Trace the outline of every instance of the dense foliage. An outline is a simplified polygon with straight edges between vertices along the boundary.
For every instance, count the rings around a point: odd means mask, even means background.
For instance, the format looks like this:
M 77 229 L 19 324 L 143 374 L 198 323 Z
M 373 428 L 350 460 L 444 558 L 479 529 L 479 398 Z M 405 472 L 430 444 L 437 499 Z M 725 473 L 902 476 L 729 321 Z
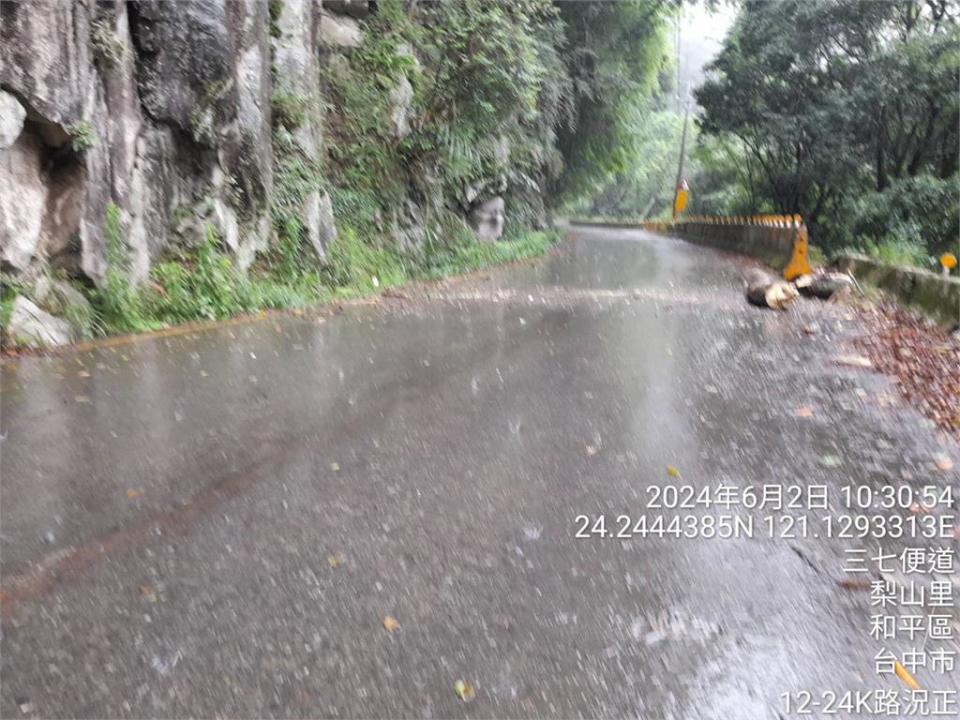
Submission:
M 804 214 L 818 242 L 830 248 L 852 245 L 868 248 L 888 243 L 919 243 L 921 255 L 956 246 L 958 149 L 960 122 L 960 34 L 957 3 L 947 0 L 901 0 L 886 2 L 867 0 L 747 0 L 720 56 L 712 63 L 712 77 L 695 93 L 702 108 L 701 129 L 722 152 L 713 168 L 715 184 L 704 187 L 708 195 L 735 178 L 740 191 L 717 199 L 734 211 L 774 211 Z M 733 169 L 730 156 L 742 158 L 740 171 Z
M 379 3 L 376 14 L 367 20 L 366 43 L 348 58 L 337 58 L 330 68 L 331 105 L 330 172 L 338 218 L 367 235 L 406 224 L 423 227 L 428 234 L 448 233 L 478 195 L 512 190 L 516 197 L 529 197 L 524 190 L 540 188 L 541 175 L 558 166 L 551 135 L 570 98 L 563 66 L 550 39 L 560 37 L 556 11 L 548 1 L 488 2 L 481 0 L 424 3 L 408 11 L 398 0 Z M 406 87 L 413 97 L 402 100 Z M 402 217 L 409 211 L 416 217 Z
M 338 216 L 363 233 L 413 220 L 426 226 L 428 252 L 437 240 L 456 235 L 456 226 L 477 196 L 503 194 L 508 200 L 507 220 L 515 227 L 545 224 L 547 205 L 590 193 L 630 166 L 637 114 L 645 107 L 664 63 L 663 20 L 674 4 L 665 0 L 627 0 L 623 2 L 552 2 L 548 0 L 450 0 L 403 4 L 398 0 L 384 0 L 367 23 L 367 39 L 360 51 L 331 66 L 332 110 L 331 174 Z M 396 94 L 406 81 L 412 84 L 413 98 L 407 110 L 409 131 L 400 137 L 385 119 L 396 111 Z M 425 217 L 397 218 L 398 208 L 413 207 Z
M 597 217 L 639 218 L 670 217 L 684 117 L 670 109 L 652 109 L 646 105 L 639 105 L 631 109 L 627 120 L 632 130 L 619 150 L 624 160 L 622 164 L 608 174 L 595 190 L 588 192 L 572 203 L 573 209 L 581 215 Z M 697 163 L 688 157 L 684 175 L 689 176 L 696 171 Z M 691 121 L 688 128 L 688 144 L 693 144 L 696 131 Z
M 644 143 L 636 135 L 644 127 L 646 115 L 654 108 L 650 100 L 663 88 L 669 63 L 665 21 L 680 3 L 664 0 L 625 0 L 621 2 L 559 2 L 560 13 L 566 28 L 568 68 L 574 91 L 574 122 L 561 126 L 559 142 L 566 169 L 556 182 L 556 191 L 563 200 L 577 200 L 601 190 L 615 178 L 629 172 L 640 156 L 638 150 Z

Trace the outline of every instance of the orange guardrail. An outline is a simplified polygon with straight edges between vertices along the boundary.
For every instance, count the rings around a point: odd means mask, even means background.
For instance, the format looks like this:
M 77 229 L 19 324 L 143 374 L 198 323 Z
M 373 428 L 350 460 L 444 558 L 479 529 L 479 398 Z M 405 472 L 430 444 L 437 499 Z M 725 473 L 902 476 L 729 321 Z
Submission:
M 811 271 L 808 258 L 809 242 L 807 229 L 800 215 L 785 215 L 764 214 L 745 216 L 705 216 L 691 215 L 672 221 L 649 221 L 642 224 L 647 231 L 677 234 L 681 236 L 692 234 L 703 241 L 711 235 L 711 226 L 741 227 L 745 229 L 757 227 L 772 228 L 789 231 L 792 241 L 789 245 L 789 257 L 783 257 L 786 253 L 785 249 L 780 251 L 782 260 L 778 259 L 775 264 L 781 266 L 785 280 L 792 280 Z M 778 246 L 786 240 L 781 233 L 774 233 Z M 735 243 L 731 243 L 729 237 L 724 237 L 725 245 L 732 245 L 731 249 L 736 249 Z M 751 238 L 750 243 L 755 244 L 763 242 L 763 238 Z M 770 248 L 770 252 L 775 253 L 777 248 Z M 763 253 L 768 259 L 771 253 Z M 744 231 L 744 235 L 753 234 Z

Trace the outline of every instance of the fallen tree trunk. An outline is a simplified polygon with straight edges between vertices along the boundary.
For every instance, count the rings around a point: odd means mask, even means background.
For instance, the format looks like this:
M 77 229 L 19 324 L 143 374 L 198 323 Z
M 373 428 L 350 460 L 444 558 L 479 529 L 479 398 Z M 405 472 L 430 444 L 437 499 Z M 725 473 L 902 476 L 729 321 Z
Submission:
M 849 274 L 838 272 L 826 271 L 802 276 L 796 280 L 796 286 L 801 294 L 826 300 L 830 299 L 838 292 L 844 294 L 850 292 L 854 286 L 854 280 Z
M 790 283 L 778 279 L 759 269 L 751 269 L 746 276 L 746 299 L 752 304 L 777 310 L 786 310 L 789 306 L 799 295 L 797 289 Z

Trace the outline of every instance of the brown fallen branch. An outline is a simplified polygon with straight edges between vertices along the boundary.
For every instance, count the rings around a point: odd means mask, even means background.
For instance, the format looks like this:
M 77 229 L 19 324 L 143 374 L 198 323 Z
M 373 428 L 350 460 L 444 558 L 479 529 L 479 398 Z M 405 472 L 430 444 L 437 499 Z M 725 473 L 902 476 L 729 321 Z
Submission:
M 776 278 L 757 268 L 750 270 L 745 277 L 746 283 L 746 298 L 752 304 L 777 310 L 786 310 L 789 306 L 799 295 L 798 291 L 792 284 Z
M 835 581 L 840 588 L 851 591 L 861 591 L 870 590 L 872 587 L 873 580 L 870 578 L 846 578 Z

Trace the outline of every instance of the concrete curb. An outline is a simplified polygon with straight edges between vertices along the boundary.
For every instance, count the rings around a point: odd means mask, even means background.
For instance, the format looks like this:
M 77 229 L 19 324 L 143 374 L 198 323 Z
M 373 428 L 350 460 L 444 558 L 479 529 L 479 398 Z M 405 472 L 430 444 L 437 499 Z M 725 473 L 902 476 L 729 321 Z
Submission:
M 864 255 L 856 254 L 845 254 L 836 259 L 835 263 L 840 270 L 851 273 L 860 281 L 879 288 L 891 294 L 903 303 L 924 311 L 939 321 L 948 324 L 960 321 L 960 278 L 943 276 L 917 268 L 889 265 Z

